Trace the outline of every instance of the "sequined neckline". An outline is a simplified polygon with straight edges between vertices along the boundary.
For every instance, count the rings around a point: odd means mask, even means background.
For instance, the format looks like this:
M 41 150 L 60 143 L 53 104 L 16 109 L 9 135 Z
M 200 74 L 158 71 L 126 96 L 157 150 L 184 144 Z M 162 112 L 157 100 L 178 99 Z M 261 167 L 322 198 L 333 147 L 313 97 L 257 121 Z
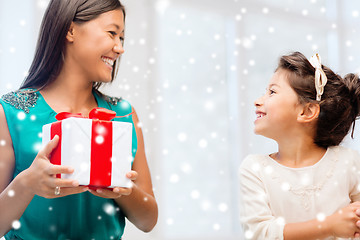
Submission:
M 34 107 L 39 99 L 42 99 L 44 103 L 46 108 L 53 114 L 57 114 L 55 110 L 51 108 L 51 106 L 47 103 L 45 99 L 42 95 L 41 92 L 36 89 L 28 88 L 30 89 L 21 89 L 7 93 L 0 98 L 5 102 L 11 105 L 17 109 L 22 110 L 27 114 L 30 112 L 30 108 Z M 111 97 L 106 95 L 100 96 L 96 91 L 92 91 L 96 101 L 98 107 L 104 107 L 103 104 L 102 100 L 111 105 L 117 105 L 123 98 Z

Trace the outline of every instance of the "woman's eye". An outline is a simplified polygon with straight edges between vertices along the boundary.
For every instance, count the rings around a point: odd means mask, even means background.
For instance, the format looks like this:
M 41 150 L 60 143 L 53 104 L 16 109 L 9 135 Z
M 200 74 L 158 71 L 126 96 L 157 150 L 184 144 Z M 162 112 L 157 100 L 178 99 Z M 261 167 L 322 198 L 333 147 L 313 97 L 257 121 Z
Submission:
M 113 31 L 109 31 L 109 33 L 113 36 L 117 35 L 115 34 L 117 33 Z
M 123 47 L 124 45 L 124 37 L 120 37 L 120 41 L 122 45 Z

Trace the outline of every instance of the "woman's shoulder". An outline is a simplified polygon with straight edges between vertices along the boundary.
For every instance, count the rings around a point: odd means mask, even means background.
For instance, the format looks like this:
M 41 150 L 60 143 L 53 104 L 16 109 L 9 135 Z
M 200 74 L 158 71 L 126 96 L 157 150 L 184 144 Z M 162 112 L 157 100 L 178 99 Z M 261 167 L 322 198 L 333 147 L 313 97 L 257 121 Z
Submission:
M 10 106 L 10 107 L 15 108 L 15 109 L 24 111 L 25 113 L 29 113 L 30 109 L 31 108 L 35 106 L 39 97 L 39 96 L 38 92 L 34 89 L 20 89 L 18 90 L 9 92 L 5 94 L 0 97 L 0 103 L 2 104 L 4 109 Z
M 98 99 L 99 101 L 100 99 L 99 107 L 104 107 L 114 111 L 117 113 L 117 116 L 123 116 L 129 114 L 133 112 L 132 106 L 129 101 L 126 100 L 121 97 L 115 97 L 104 94 L 98 91 L 95 92 Z

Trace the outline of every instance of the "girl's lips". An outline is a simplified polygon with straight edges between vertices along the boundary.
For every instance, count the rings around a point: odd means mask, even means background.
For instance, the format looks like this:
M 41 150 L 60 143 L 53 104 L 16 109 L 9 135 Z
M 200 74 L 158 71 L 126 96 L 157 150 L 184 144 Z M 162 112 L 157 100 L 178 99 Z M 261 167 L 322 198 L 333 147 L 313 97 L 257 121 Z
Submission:
M 256 115 L 257 119 L 261 118 L 266 115 L 265 113 L 258 111 L 256 111 Z

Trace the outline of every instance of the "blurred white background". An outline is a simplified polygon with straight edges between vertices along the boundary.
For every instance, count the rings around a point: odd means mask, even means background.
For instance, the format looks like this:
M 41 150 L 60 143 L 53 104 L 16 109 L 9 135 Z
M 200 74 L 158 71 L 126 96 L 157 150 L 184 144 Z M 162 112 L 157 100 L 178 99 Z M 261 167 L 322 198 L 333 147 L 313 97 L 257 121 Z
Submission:
M 178 240 L 222 240 L 243 239 L 239 222 L 237 169 L 243 158 L 250 153 L 269 153 L 277 150 L 274 142 L 253 134 L 254 100 L 264 93 L 267 83 L 276 67 L 279 56 L 295 51 L 300 51 L 309 57 L 318 51 L 322 57 L 323 63 L 342 75 L 349 72 L 359 72 L 360 32 L 360 2 L 354 0 L 144 0 L 122 0 L 127 9 L 125 50 L 116 82 L 103 89 L 105 93 L 127 99 L 133 104 L 142 121 L 148 160 L 151 170 L 155 192 L 159 206 L 159 220 L 155 229 L 147 234 L 140 232 L 128 222 L 123 239 Z M 24 78 L 32 60 L 40 22 L 48 0 L 0 0 L 0 94 L 17 89 Z M 359 134 L 355 134 L 355 140 L 346 139 L 345 144 L 359 150 Z

